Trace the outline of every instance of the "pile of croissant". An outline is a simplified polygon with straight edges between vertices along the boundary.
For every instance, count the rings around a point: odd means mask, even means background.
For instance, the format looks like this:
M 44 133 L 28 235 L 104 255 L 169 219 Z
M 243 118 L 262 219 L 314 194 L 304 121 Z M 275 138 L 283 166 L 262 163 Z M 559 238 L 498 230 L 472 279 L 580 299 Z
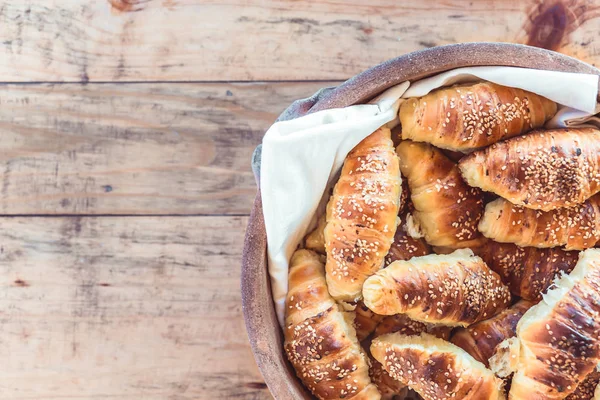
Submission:
M 284 330 L 286 354 L 304 385 L 319 399 L 387 399 L 408 397 L 428 399 L 587 399 L 600 398 L 600 374 L 596 369 L 600 361 L 600 249 L 593 249 L 600 241 L 600 131 L 590 128 L 541 129 L 557 113 L 557 104 L 534 93 L 485 82 L 442 88 L 423 97 L 406 100 L 399 109 L 399 128 L 381 127 L 356 146 L 347 156 L 323 217 L 291 258 Z

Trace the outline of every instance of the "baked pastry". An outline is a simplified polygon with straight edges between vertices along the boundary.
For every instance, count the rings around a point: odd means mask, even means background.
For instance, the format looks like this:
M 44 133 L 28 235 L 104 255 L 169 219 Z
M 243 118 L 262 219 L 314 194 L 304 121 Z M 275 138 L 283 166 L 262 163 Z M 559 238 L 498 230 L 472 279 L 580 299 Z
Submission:
M 491 318 L 477 323 L 465 328 L 459 328 L 452 336 L 451 342 L 465 350 L 478 361 L 489 367 L 489 358 L 493 356 L 497 346 L 506 339 L 515 336 L 517 323 L 523 315 L 533 304 L 525 300 L 520 300 L 511 307 Z
M 582 383 L 577 386 L 576 390 L 567 397 L 566 396 L 566 400 L 597 400 L 595 397 L 595 392 L 600 382 L 600 373 L 596 369 L 586 377 Z
M 370 359 L 371 364 L 370 373 L 372 382 L 376 385 L 381 395 L 381 400 L 405 399 L 408 390 L 407 386 L 390 376 L 381 363 L 372 357 Z
M 347 156 L 338 181 L 335 186 L 327 207 L 327 223 L 324 233 L 327 256 L 326 275 L 329 292 L 338 301 L 354 302 L 360 299 L 362 285 L 367 278 L 381 268 L 385 257 L 391 245 L 396 229 L 401 187 L 401 181 L 397 155 L 394 151 L 389 128 L 380 128 L 357 145 Z
M 527 300 L 538 302 L 541 296 L 552 283 L 556 275 L 562 272 L 569 273 L 575 266 L 579 255 L 579 251 L 566 251 L 560 248 L 548 248 L 522 247 L 509 243 L 501 243 L 490 240 L 483 245 L 473 249 L 474 253 L 482 258 L 487 265 L 500 276 L 502 280 L 510 289 L 513 294 Z
M 324 231 L 326 224 L 326 218 L 325 213 L 319 217 L 317 223 L 317 227 L 312 231 L 305 237 L 305 248 L 316 252 L 320 254 L 326 254 L 325 245 Z
M 384 317 L 375 329 L 374 338 L 385 334 L 397 332 L 404 335 L 418 335 L 421 333 L 429 333 L 442 339 L 448 340 L 452 331 L 452 327 L 431 324 L 412 320 L 404 314 L 398 314 Z
M 517 325 L 517 336 L 520 348 L 517 370 L 513 377 L 509 399 L 563 399 L 576 390 L 577 386 L 592 372 L 600 360 L 600 249 L 591 249 L 582 252 L 575 268 L 569 275 L 564 275 L 555 282 L 555 286 L 545 295 L 543 301 L 528 310 Z
M 486 205 L 484 215 L 479 224 L 479 229 L 483 235 L 498 242 L 513 243 L 523 247 L 531 246 L 542 248 L 564 246 L 566 250 L 581 250 L 595 246 L 600 240 L 600 194 L 599 194 L 574 207 L 564 208 L 548 211 L 535 210 L 513 204 L 501 198 L 494 200 Z
M 385 266 L 389 266 L 392 262 L 400 260 L 408 260 L 411 258 L 431 254 L 431 248 L 423 238 L 414 238 L 409 235 L 406 229 L 406 225 L 402 223 L 398 226 L 394 236 L 394 240 L 385 259 Z
M 557 113 L 557 103 L 533 93 L 488 82 L 474 84 L 462 85 L 438 89 L 423 97 L 410 99 L 404 102 L 400 107 L 399 116 L 402 127 L 402 138 L 431 143 L 438 147 L 463 152 L 488 146 L 503 139 L 522 134 L 534 128 L 540 127 Z
M 405 314 L 413 320 L 453 326 L 466 326 L 494 316 L 509 305 L 511 298 L 509 290 L 501 281 L 500 277 L 486 266 L 482 259 L 473 255 L 470 249 L 462 249 L 448 255 L 431 255 L 413 258 L 407 261 L 397 261 L 366 280 L 363 287 L 364 304 L 376 313 L 382 315 Z
M 400 166 L 402 173 L 407 179 L 411 194 L 411 199 L 415 209 L 412 215 L 419 226 L 427 242 L 432 245 L 454 248 L 462 248 L 477 245 L 482 238 L 477 229 L 477 225 L 483 213 L 483 198 L 480 189 L 470 187 L 462 180 L 457 165 L 432 146 L 425 143 L 419 143 L 408 141 L 402 141 L 396 149 L 400 159 Z
M 579 204 L 600 191 L 600 131 L 592 128 L 580 128 L 576 129 L 562 129 L 532 132 L 526 135 L 495 144 L 483 150 L 475 152 L 460 160 L 459 167 L 462 175 L 469 184 L 497 194 L 515 204 L 546 211 Z
M 318 399 L 381 399 L 377 389 L 370 379 L 368 369 L 368 360 L 357 339 L 353 324 L 353 313 L 342 311 L 327 291 L 324 266 L 321 256 L 314 252 L 302 249 L 295 252 L 291 258 L 289 274 L 289 288 L 286 300 L 286 311 L 284 333 L 286 354 L 301 380 Z
M 365 339 L 375 330 L 377 326 L 385 317 L 380 315 L 376 314 L 367 307 L 365 305 L 361 300 L 356 304 L 355 311 L 355 317 L 354 324 L 358 340 L 362 342 Z
M 405 384 L 414 390 L 426 400 L 458 398 L 459 399 L 483 400 L 502 399 L 506 398 L 502 389 L 503 382 L 482 364 L 474 359 L 462 349 L 446 341 L 424 333 L 419 336 L 409 336 L 393 333 L 374 339 L 371 348 L 371 355 L 380 362 L 391 377 Z

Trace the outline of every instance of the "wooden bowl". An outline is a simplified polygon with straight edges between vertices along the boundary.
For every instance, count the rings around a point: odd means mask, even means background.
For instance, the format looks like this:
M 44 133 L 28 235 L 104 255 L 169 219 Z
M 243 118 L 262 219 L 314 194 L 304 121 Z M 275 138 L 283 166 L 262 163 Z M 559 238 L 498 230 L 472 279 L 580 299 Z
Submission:
M 500 43 L 465 43 L 431 48 L 407 54 L 380 64 L 348 80 L 337 87 L 324 89 L 309 98 L 296 101 L 281 114 L 279 120 L 293 119 L 320 110 L 348 106 L 364 102 L 390 87 L 407 80 L 413 81 L 458 67 L 500 65 L 600 75 L 599 70 L 583 62 L 555 52 L 523 45 Z M 283 350 L 282 333 L 275 314 L 266 262 L 266 235 L 262 210 L 261 196 L 259 188 L 247 228 L 243 253 L 241 283 L 243 310 L 248 335 L 257 364 L 275 400 L 292 399 L 309 399 L 313 398 L 303 387 L 290 364 L 286 360 Z M 260 164 L 255 159 L 254 166 Z

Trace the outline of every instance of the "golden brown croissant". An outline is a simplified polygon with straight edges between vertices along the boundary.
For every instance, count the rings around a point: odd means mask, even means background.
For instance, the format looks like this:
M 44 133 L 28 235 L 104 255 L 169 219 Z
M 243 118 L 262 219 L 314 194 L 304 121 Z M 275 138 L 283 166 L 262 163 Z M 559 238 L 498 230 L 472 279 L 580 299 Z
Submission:
M 459 167 L 463 176 L 469 184 L 497 194 L 515 204 L 546 211 L 578 204 L 600 191 L 600 131 L 590 128 L 564 129 L 533 132 L 524 136 L 497 143 L 486 149 L 472 153 L 459 161 Z
M 413 216 L 420 227 L 427 242 L 432 245 L 456 248 L 469 247 L 477 244 L 482 239 L 477 229 L 477 225 L 483 213 L 483 197 L 481 191 L 476 188 L 471 188 L 462 180 L 457 165 L 442 154 L 441 151 L 427 144 L 408 141 L 402 141 L 396 149 L 400 159 L 400 167 L 403 175 L 407 178 L 413 204 L 415 208 Z
M 581 250 L 595 246 L 600 240 L 600 195 L 596 195 L 579 205 L 568 208 L 561 208 L 549 211 L 535 210 L 513 204 L 501 198 L 495 200 L 487 204 L 484 215 L 479 224 L 479 229 L 483 235 L 498 242 L 514 243 L 522 247 L 530 246 L 543 248 L 564 246 L 566 250 Z
M 408 390 L 408 388 L 401 382 L 392 378 L 384 368 L 382 364 L 372 357 L 370 359 L 371 364 L 370 373 L 372 381 L 377 387 L 381 395 L 382 400 L 404 399 Z
M 325 213 L 318 218 L 317 227 L 312 231 L 305 237 L 305 248 L 312 250 L 320 254 L 326 254 L 325 245 L 324 231 L 326 224 L 326 218 Z
M 358 340 L 362 342 L 365 339 L 373 332 L 379 323 L 383 320 L 384 316 L 376 314 L 367 307 L 365 305 L 361 300 L 356 304 L 355 313 L 355 317 L 354 324 L 356 331 Z
M 407 232 L 404 224 L 400 224 L 397 228 L 394 238 L 394 240 L 385 259 L 385 264 L 386 266 L 395 261 L 402 260 L 408 260 L 411 258 L 431 254 L 431 248 L 424 239 L 420 238 L 416 239 L 411 237 Z
M 380 399 L 379 393 L 369 378 L 368 361 L 357 340 L 355 331 L 352 325 L 353 313 L 342 311 L 327 291 L 323 260 L 317 253 L 307 250 L 298 250 L 292 256 L 289 273 L 289 289 L 286 300 L 286 312 L 284 333 L 286 354 L 295 369 L 298 376 L 318 399 Z
M 390 129 L 380 128 L 357 145 L 347 156 L 339 178 L 327 207 L 327 224 L 325 230 L 325 239 L 327 255 L 326 275 L 329 292 L 337 300 L 352 302 L 360 299 L 362 285 L 367 278 L 381 268 L 385 257 L 391 245 L 396 229 L 401 186 L 401 181 L 398 161 L 390 136 Z
M 600 360 L 600 249 L 591 249 L 581 253 L 579 261 L 571 274 L 563 276 L 555 282 L 555 287 L 548 291 L 541 302 L 529 309 L 521 319 L 517 327 L 517 336 L 520 346 L 519 359 L 516 372 L 513 377 L 509 399 L 563 399 L 576 390 L 577 386 L 592 372 Z
M 481 258 L 474 256 L 471 250 L 463 249 L 448 255 L 431 255 L 413 258 L 408 261 L 397 261 L 366 280 L 363 287 L 364 304 L 374 312 L 381 315 L 405 314 L 413 320 L 453 326 L 467 326 L 484 319 L 490 318 L 508 306 L 511 299 L 509 290 L 501 281 L 499 276 L 487 267 Z
M 484 147 L 504 139 L 524 133 L 534 128 L 540 127 L 557 113 L 557 104 L 541 96 L 518 89 L 486 82 L 476 84 L 456 86 L 439 89 L 423 97 L 411 99 L 403 103 L 400 109 L 399 116 L 402 127 L 402 138 L 431 143 L 440 148 L 463 151 Z
M 483 245 L 473 249 L 474 253 L 482 258 L 488 267 L 500 275 L 501 279 L 510 289 L 513 294 L 527 300 L 536 302 L 540 300 L 541 296 L 552 283 L 556 275 L 562 272 L 568 273 L 574 268 L 580 252 L 574 251 L 566 251 L 560 248 L 550 248 L 522 247 L 508 243 L 501 243 L 490 240 Z
M 599 385 L 600 381 L 600 372 L 594 371 L 588 375 L 582 383 L 578 385 L 575 391 L 566 398 L 566 400 L 597 400 L 594 398 L 596 389 Z
M 477 323 L 465 328 L 459 328 L 452 337 L 451 342 L 462 348 L 478 361 L 489 367 L 489 359 L 494 353 L 497 346 L 504 340 L 515 336 L 517 323 L 523 315 L 534 304 L 525 300 L 520 300 L 511 307 L 491 318 Z
M 430 324 L 413 320 L 403 314 L 397 314 L 395 315 L 387 316 L 376 326 L 374 337 L 377 337 L 385 334 L 397 332 L 404 335 L 417 335 L 421 333 L 429 333 L 442 339 L 449 340 L 452 328 L 447 326 L 437 325 Z
M 482 364 L 474 359 L 462 349 L 448 342 L 425 333 L 418 336 L 407 336 L 397 333 L 393 333 L 374 339 L 370 349 L 374 358 L 380 362 L 391 377 L 405 384 L 417 392 L 426 400 L 443 399 L 496 400 L 505 398 L 502 388 L 503 382 Z

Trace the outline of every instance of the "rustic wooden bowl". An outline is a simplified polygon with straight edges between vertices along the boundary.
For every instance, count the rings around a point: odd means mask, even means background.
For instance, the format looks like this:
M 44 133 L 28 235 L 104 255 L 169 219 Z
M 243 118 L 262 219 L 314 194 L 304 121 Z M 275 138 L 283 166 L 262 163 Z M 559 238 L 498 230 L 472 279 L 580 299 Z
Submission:
M 347 106 L 367 101 L 386 89 L 406 80 L 413 81 L 458 67 L 475 66 L 511 66 L 600 75 L 599 70 L 583 62 L 552 51 L 522 45 L 502 43 L 465 43 L 431 48 L 407 54 L 380 64 L 350 79 L 337 87 L 324 89 L 309 98 L 296 101 L 281 114 L 279 120 L 291 119 L 320 110 Z M 248 225 L 243 252 L 241 285 L 243 311 L 248 335 L 257 364 L 274 398 L 278 400 L 289 399 L 312 399 L 311 395 L 304 389 L 284 355 L 282 343 L 282 333 L 275 314 L 266 262 L 266 235 L 262 210 L 261 196 L 259 188 Z

